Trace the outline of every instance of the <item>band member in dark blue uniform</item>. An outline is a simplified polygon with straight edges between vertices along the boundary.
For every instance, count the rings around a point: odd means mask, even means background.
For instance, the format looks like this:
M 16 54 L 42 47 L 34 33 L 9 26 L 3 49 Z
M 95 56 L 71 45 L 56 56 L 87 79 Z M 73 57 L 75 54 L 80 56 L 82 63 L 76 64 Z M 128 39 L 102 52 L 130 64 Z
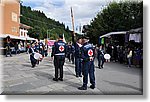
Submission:
M 82 77 L 82 63 L 81 54 L 82 40 L 83 39 L 79 38 L 78 37 L 77 42 L 74 42 L 75 52 L 75 69 L 76 77 Z
M 39 49 L 40 50 L 38 42 L 35 42 L 35 48 L 38 53 L 39 53 Z
M 35 52 L 36 52 L 34 44 L 33 43 L 29 49 L 30 58 L 32 66 L 33 69 L 36 65 L 37 61 L 34 57 Z
M 74 47 L 70 42 L 67 47 L 67 57 L 69 60 L 70 63 L 72 60 L 73 65 L 74 63 L 74 56 L 75 48 Z
M 40 40 L 38 40 L 38 44 L 39 48 L 38 46 L 39 50 L 39 52 L 44 58 L 44 45 L 41 41 L 40 43 Z
M 75 48 L 73 44 L 72 46 L 72 51 L 71 56 L 72 64 L 74 64 L 75 52 Z
M 94 48 L 92 44 L 88 43 L 88 41 L 89 41 L 87 37 L 83 37 L 83 41 L 82 52 L 83 66 L 83 86 L 78 88 L 80 90 L 87 90 L 88 78 L 88 74 L 89 74 L 91 86 L 89 87 L 92 89 L 96 88 L 95 87 L 95 77 L 94 70 L 95 72 L 94 67 Z
M 98 57 L 98 65 L 99 69 L 103 68 L 104 62 L 105 62 L 104 55 L 104 50 L 102 49 L 102 45 L 101 45 L 98 50 L 97 53 L 98 51 L 97 59 Z
M 52 79 L 55 81 L 59 81 L 57 80 L 63 81 L 63 66 L 65 61 L 66 49 L 66 45 L 63 41 L 63 36 L 61 35 L 59 35 L 59 39 L 56 43 L 55 41 L 52 51 L 52 53 L 51 57 L 55 56 L 54 57 L 54 61 L 55 71 L 55 78 Z M 58 79 L 58 68 L 60 71 L 60 76 Z
M 67 57 L 69 61 L 70 63 L 71 61 L 71 57 L 72 47 L 70 43 L 67 45 Z
M 6 58 L 9 53 L 10 57 L 12 57 L 11 50 L 11 45 L 12 45 L 11 41 L 10 36 L 7 36 L 6 39 L 7 40 L 6 47 Z

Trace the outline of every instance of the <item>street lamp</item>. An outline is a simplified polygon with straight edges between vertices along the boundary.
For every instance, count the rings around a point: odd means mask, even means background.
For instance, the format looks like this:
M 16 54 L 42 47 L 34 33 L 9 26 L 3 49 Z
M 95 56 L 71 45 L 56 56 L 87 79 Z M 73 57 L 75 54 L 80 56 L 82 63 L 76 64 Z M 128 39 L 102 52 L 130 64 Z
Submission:
M 52 28 L 51 30 L 47 30 L 47 40 L 48 38 L 49 32 L 50 32 L 56 28 Z M 50 36 L 49 35 L 49 37 L 50 37 Z

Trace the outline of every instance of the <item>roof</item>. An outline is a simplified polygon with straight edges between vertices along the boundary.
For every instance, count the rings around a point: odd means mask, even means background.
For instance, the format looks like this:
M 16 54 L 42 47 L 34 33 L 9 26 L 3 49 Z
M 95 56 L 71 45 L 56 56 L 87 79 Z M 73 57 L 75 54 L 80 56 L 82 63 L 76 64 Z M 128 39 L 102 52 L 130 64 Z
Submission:
M 138 33 L 143 33 L 143 27 L 140 28 L 132 29 L 127 32 L 131 34 Z
M 33 27 L 20 23 L 20 27 L 23 28 L 27 29 L 31 29 Z
M 100 38 L 107 37 L 113 35 L 125 34 L 129 33 L 129 34 L 142 33 L 143 33 L 143 27 L 139 27 L 141 28 L 132 29 L 128 31 L 124 31 L 116 32 L 112 32 L 105 34 L 101 36 L 100 37 Z
M 115 35 L 126 34 L 127 31 L 123 31 L 119 32 L 111 32 L 104 35 L 100 36 L 100 38 L 107 37 L 113 35 Z

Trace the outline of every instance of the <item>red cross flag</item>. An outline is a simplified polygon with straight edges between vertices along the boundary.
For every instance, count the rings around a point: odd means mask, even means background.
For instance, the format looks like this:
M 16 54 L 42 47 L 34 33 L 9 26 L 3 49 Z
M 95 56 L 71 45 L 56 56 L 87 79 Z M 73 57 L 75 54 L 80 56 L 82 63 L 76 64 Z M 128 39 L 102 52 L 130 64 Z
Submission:
M 89 49 L 91 50 L 88 50 L 88 54 L 90 57 L 93 56 L 93 50 Z
M 59 49 L 60 52 L 63 52 L 64 50 L 64 46 L 60 46 Z

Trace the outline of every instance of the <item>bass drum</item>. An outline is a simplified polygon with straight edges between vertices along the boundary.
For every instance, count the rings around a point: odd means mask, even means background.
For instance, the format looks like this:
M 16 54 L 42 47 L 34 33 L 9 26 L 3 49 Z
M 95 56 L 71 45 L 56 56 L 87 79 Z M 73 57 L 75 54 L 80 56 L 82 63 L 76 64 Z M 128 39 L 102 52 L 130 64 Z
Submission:
M 35 59 L 38 60 L 43 57 L 42 56 L 42 55 L 38 53 L 35 53 L 34 56 Z
M 106 60 L 110 60 L 111 56 L 109 54 L 105 54 L 104 57 Z

